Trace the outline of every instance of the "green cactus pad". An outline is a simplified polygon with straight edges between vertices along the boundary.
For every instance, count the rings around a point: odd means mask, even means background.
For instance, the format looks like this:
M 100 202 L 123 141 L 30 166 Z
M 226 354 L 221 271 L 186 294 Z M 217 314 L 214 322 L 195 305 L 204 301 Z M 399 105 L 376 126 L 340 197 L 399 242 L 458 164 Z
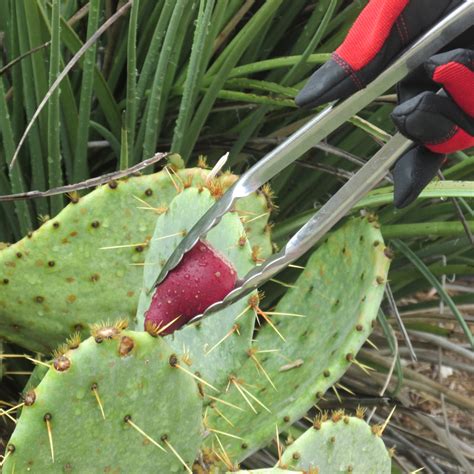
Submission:
M 204 186 L 207 172 L 200 169 L 189 169 L 172 172 L 166 169 L 159 173 L 110 182 L 68 206 L 54 218 L 45 223 L 28 237 L 0 251 L 0 336 L 33 351 L 49 352 L 75 331 L 85 331 L 90 323 L 119 316 L 129 319 L 135 315 L 141 285 L 143 268 L 137 264 L 143 263 L 147 245 L 101 250 L 102 247 L 144 243 L 152 236 L 158 214 L 153 209 L 167 208 L 177 192 L 188 186 Z M 248 224 L 249 238 L 267 254 L 272 249 L 266 226 L 268 219 L 268 213 Z M 267 203 L 264 196 L 255 194 L 239 201 L 238 208 L 246 216 L 267 212 Z M 218 196 L 236 180 L 235 176 L 226 174 L 208 184 Z
M 236 463 L 268 443 L 275 436 L 275 425 L 281 431 L 303 416 L 317 401 L 346 371 L 360 348 L 371 332 L 383 294 L 389 264 L 381 234 L 376 223 L 360 218 L 352 220 L 335 233 L 312 255 L 293 288 L 289 290 L 276 307 L 275 312 L 295 314 L 303 317 L 276 315 L 270 316 L 275 327 L 286 341 L 282 340 L 268 323 L 259 332 L 252 351 L 274 384 L 275 390 L 262 371 L 250 357 L 236 374 L 230 377 L 229 390 L 221 399 L 241 408 L 241 412 L 224 404 L 219 405 L 227 420 L 213 410 L 209 410 L 206 424 L 210 431 L 205 443 L 209 449 L 214 442 L 212 430 L 223 431 L 232 436 L 221 435 L 220 439 L 231 459 Z M 247 396 L 247 403 L 239 389 Z M 257 398 L 264 408 L 250 395 Z
M 281 462 L 285 467 L 304 470 L 306 472 L 311 469 L 321 473 L 349 472 L 353 474 L 389 474 L 391 470 L 391 459 L 382 439 L 371 428 L 365 421 L 355 417 L 344 416 L 336 422 L 331 420 L 316 423 L 317 429 L 312 428 L 307 431 L 292 444 L 287 449 L 283 454 Z
M 193 370 L 197 370 L 206 381 L 217 387 L 227 384 L 227 377 L 229 372 L 237 369 L 247 357 L 246 352 L 249 349 L 254 328 L 255 317 L 246 300 L 241 300 L 196 324 L 188 325 L 166 337 L 167 342 L 179 353 L 189 352 Z M 139 301 L 136 330 L 144 330 L 144 315 L 150 304 L 153 292 L 149 291 L 152 287 L 163 265 L 186 233 L 191 229 L 194 224 L 215 202 L 207 189 L 190 188 L 184 191 L 173 199 L 168 212 L 158 218 L 145 263 L 143 288 Z M 206 240 L 234 266 L 239 277 L 243 277 L 254 265 L 252 258 L 252 252 L 239 216 L 235 213 L 227 213 L 215 228 L 208 233 Z
M 170 364 L 172 351 L 165 341 L 143 332 L 121 331 L 120 326 L 95 328 L 94 336 L 54 360 L 53 366 L 36 388 L 24 398 L 29 402 L 24 407 L 7 449 L 8 457 L 3 469 L 4 474 L 29 472 L 48 473 L 79 472 L 183 472 L 183 466 L 165 442 L 164 437 L 190 467 L 201 443 L 202 418 L 202 403 L 196 383 L 192 377 Z M 166 453 L 133 427 L 130 421 L 166 450 Z M 49 425 L 55 458 L 53 463 L 48 430 Z M 96 397 L 100 399 L 103 412 Z

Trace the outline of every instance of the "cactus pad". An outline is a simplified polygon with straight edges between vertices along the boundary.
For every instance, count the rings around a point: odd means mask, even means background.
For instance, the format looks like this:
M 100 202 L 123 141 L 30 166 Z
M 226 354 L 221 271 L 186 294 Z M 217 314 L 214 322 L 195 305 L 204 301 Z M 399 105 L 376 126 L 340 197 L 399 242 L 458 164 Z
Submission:
M 275 425 L 281 431 L 303 416 L 332 385 L 340 378 L 355 359 L 356 354 L 371 332 L 383 294 L 389 263 L 378 225 L 365 219 L 358 218 L 351 221 L 329 237 L 310 258 L 294 287 L 288 291 L 277 306 L 274 313 L 265 316 L 273 323 L 264 325 L 260 331 L 245 363 L 235 374 L 229 374 L 229 390 L 221 399 L 239 407 L 242 411 L 220 407 L 227 419 L 210 409 L 205 424 L 209 429 L 223 431 L 234 437 L 222 436 L 221 441 L 233 462 L 239 462 L 251 453 L 268 444 L 275 434 Z M 206 440 L 207 448 L 215 444 L 212 432 Z
M 25 396 L 25 405 L 7 449 L 8 456 L 3 469 L 4 474 L 27 472 L 61 473 L 66 472 L 182 472 L 183 465 L 172 451 L 172 447 L 190 467 L 201 443 L 202 403 L 195 380 L 169 362 L 173 359 L 172 351 L 163 339 L 155 338 L 144 332 L 123 331 L 119 325 L 107 327 L 96 327 L 91 338 L 57 357 L 39 385 Z M 154 444 L 159 443 L 163 450 Z
M 227 383 L 227 377 L 229 372 L 238 368 L 246 358 L 246 352 L 249 348 L 254 326 L 255 317 L 246 300 L 242 300 L 210 316 L 199 323 L 186 326 L 166 337 L 167 341 L 179 353 L 188 352 L 193 364 L 193 370 L 198 370 L 205 380 L 217 386 Z M 171 202 L 169 211 L 158 218 L 155 232 L 150 243 L 150 247 L 145 264 L 143 289 L 141 293 L 137 318 L 138 322 L 137 329 L 143 329 L 144 315 L 150 304 L 152 294 L 149 290 L 155 281 L 163 265 L 186 233 L 214 202 L 208 190 L 192 188 L 184 191 Z M 252 252 L 239 216 L 235 213 L 227 213 L 215 228 L 208 233 L 206 240 L 214 249 L 233 265 L 240 278 L 254 266 Z M 183 291 L 177 286 L 175 291 Z
M 283 452 L 281 463 L 286 467 L 307 472 L 312 470 L 322 473 L 349 472 L 355 474 L 389 474 L 391 470 L 391 459 L 382 439 L 377 433 L 377 427 L 370 427 L 364 420 L 354 417 L 342 416 L 337 418 L 337 411 L 329 421 L 322 421 L 316 420 L 315 427 L 308 430 Z
M 144 261 L 148 240 L 152 235 L 158 213 L 169 206 L 171 199 L 185 187 L 207 185 L 217 197 L 235 181 L 236 177 L 226 174 L 205 184 L 207 171 L 192 169 L 172 171 L 167 168 L 159 173 L 110 182 L 81 198 L 74 198 L 70 204 L 55 217 L 44 223 L 39 229 L 15 244 L 0 250 L 0 336 L 33 351 L 50 352 L 68 336 L 78 330 L 84 333 L 90 323 L 119 316 L 128 319 L 135 315 L 142 278 L 142 267 L 138 265 Z M 260 213 L 261 217 L 246 224 L 249 240 L 267 255 L 271 248 L 267 224 L 268 218 L 268 204 L 263 194 L 254 194 L 239 201 L 238 208 L 246 218 Z M 121 245 L 127 247 L 104 250 L 100 248 Z

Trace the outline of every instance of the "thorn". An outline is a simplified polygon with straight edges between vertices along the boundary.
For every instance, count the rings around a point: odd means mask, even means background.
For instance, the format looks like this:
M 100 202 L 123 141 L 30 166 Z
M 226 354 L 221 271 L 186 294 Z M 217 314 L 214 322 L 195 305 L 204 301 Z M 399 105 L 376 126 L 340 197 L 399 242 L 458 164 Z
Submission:
M 46 424 L 48 435 L 50 447 L 52 461 L 54 464 L 55 460 L 54 453 L 54 448 L 52 434 L 51 423 L 51 419 L 52 417 L 50 413 L 46 413 L 44 416 L 44 420 Z
M 379 351 L 380 349 L 369 339 L 367 339 L 366 342 L 372 347 L 376 350 Z
M 169 441 L 165 438 L 163 441 L 166 445 L 178 459 L 183 465 L 186 470 L 189 474 L 193 474 L 192 471 L 179 454 L 174 448 Z
M 299 269 L 305 270 L 304 269 L 306 268 L 303 266 L 301 266 L 293 264 L 289 264 L 288 267 Z
M 214 433 L 214 435 L 218 442 L 220 446 L 222 453 L 223 457 L 224 457 L 223 461 L 227 468 L 231 471 L 233 470 L 233 464 L 228 454 L 225 450 L 223 446 L 217 433 Z M 216 454 L 218 454 L 217 451 Z
M 223 403 L 223 404 L 238 410 L 243 412 L 244 410 L 240 407 L 229 402 L 218 398 L 207 394 L 206 396 L 212 400 L 216 401 L 217 402 Z
M 14 450 L 13 445 L 7 445 L 6 452 L 6 454 L 0 457 L 4 458 L 0 461 L 0 467 L 3 467 L 4 464 L 8 458 L 10 454 L 14 452 Z
M 250 401 L 242 390 L 238 383 L 233 378 L 229 381 L 232 383 L 233 383 L 236 388 L 245 400 L 255 414 L 257 414 L 258 413 Z
M 181 316 L 178 316 L 171 321 L 162 327 L 158 327 L 157 330 L 156 335 L 158 335 L 165 331 L 165 330 L 177 321 Z
M 177 172 L 173 167 L 169 167 L 169 169 L 174 175 L 181 184 L 183 187 L 184 190 L 186 187 L 184 182 Z
M 280 352 L 280 349 L 269 349 L 265 350 L 256 350 L 255 353 L 271 353 Z
M 334 392 L 339 403 L 342 404 L 342 400 L 338 392 L 336 387 L 334 385 L 331 387 Z
M 180 193 L 181 191 L 181 190 L 175 181 L 169 170 L 168 166 L 165 166 L 164 169 L 168 175 L 168 176 L 171 181 L 173 185 L 176 190 L 177 193 Z
M 183 231 L 181 231 L 179 232 L 165 236 L 160 237 L 151 239 L 153 241 L 157 241 L 165 239 L 172 237 L 180 236 L 184 236 L 184 235 Z
M 154 207 L 152 206 L 147 202 L 135 195 L 132 196 L 146 207 L 137 207 L 137 209 L 144 210 L 151 210 L 159 214 L 161 214 L 167 211 L 169 209 L 165 206 L 161 207 Z
M 308 316 L 294 313 L 274 312 L 266 311 L 266 314 L 270 315 L 285 316 L 297 317 L 301 318 L 305 318 Z
M 0 359 L 9 358 L 23 358 L 28 360 L 34 363 L 34 364 L 46 366 L 47 368 L 51 368 L 51 365 L 44 362 L 40 360 L 35 359 L 32 357 L 26 354 L 0 354 Z
M 261 363 L 252 351 L 253 350 L 249 350 L 248 353 L 251 358 L 254 362 L 257 368 L 257 372 L 261 371 L 264 375 L 275 391 L 278 391 L 276 387 L 271 379 L 269 375 Z
M 215 387 L 200 377 L 190 371 L 177 363 L 171 366 L 175 367 L 183 371 L 197 380 L 208 387 L 217 392 L 219 392 L 219 390 Z
M 188 349 L 184 343 L 183 342 L 182 351 L 183 353 L 181 357 L 182 360 L 186 365 L 191 366 L 192 364 L 191 353 L 189 347 Z
M 286 340 L 283 336 L 278 330 L 266 313 L 262 311 L 259 307 L 257 307 L 255 308 L 258 314 L 262 316 L 265 320 L 272 328 L 285 343 L 286 341 Z
M 274 279 L 270 279 L 270 281 L 278 284 L 284 287 L 289 288 L 299 288 L 295 285 L 289 284 L 273 278 Z
M 244 224 L 246 224 L 250 223 L 254 221 L 270 214 L 271 213 L 267 211 L 267 212 L 261 214 L 248 220 L 246 220 L 243 216 L 241 219 Z
M 422 467 L 415 470 L 416 471 L 411 471 L 410 474 L 417 474 L 425 470 L 425 467 Z
M 354 358 L 350 361 L 354 363 L 358 366 L 358 367 L 368 375 L 370 375 L 370 370 L 372 371 L 376 370 L 375 369 L 360 362 L 355 358 Z
M 336 383 L 336 386 L 340 388 L 350 394 L 354 396 L 355 396 L 355 393 L 345 386 L 340 383 Z
M 221 170 L 226 163 L 229 155 L 229 151 L 220 158 L 211 170 L 206 178 L 205 183 L 208 184 L 211 180 L 215 178 L 216 176 Z
M 235 439 L 244 440 L 244 438 L 242 438 L 236 435 L 233 435 L 229 433 L 211 428 L 208 427 L 207 430 L 211 432 L 221 434 Z
M 238 332 L 239 326 L 236 324 L 235 324 L 216 344 L 204 354 L 207 356 L 209 354 L 235 332 L 239 333 Z
M 219 410 L 215 405 L 211 407 L 216 411 L 216 413 L 224 419 L 227 423 L 233 427 L 235 427 L 235 425 Z
M 249 304 L 243 311 L 236 316 L 234 320 L 237 320 L 238 319 L 246 313 L 251 307 Z
M 279 434 L 278 430 L 278 426 L 279 425 L 275 424 L 276 434 L 276 439 L 278 458 L 278 462 L 277 467 L 281 468 L 282 466 L 282 450 L 280 442 Z
M 30 375 L 33 373 L 30 371 L 7 371 L 2 374 L 4 375 Z
M 225 460 L 216 450 L 211 450 L 212 454 L 215 455 L 229 470 L 229 466 L 227 464 L 226 458 Z M 216 433 L 215 436 L 217 436 Z M 231 470 L 233 467 L 232 465 L 232 467 Z
M 103 250 L 118 249 L 123 248 L 142 247 L 146 246 L 149 244 L 146 242 L 142 243 L 126 244 L 122 245 L 110 246 L 104 247 L 100 247 L 99 250 Z
M 93 383 L 91 387 L 91 391 L 92 391 L 96 399 L 100 409 L 102 416 L 104 420 L 106 419 L 102 403 L 97 389 L 98 387 L 99 386 L 95 383 Z
M 144 200 L 139 197 L 135 195 L 132 195 L 132 197 L 144 205 L 148 208 L 153 209 L 153 206 Z
M 124 421 L 137 431 L 144 437 L 157 447 L 164 452 L 166 452 L 166 450 L 157 442 L 147 434 L 132 421 L 130 415 L 127 415 L 124 419 Z
M 15 425 L 17 422 L 17 421 L 9 412 L 4 410 L 0 410 L 0 416 L 7 416 Z
M 382 435 L 390 420 L 397 407 L 396 404 L 392 409 L 390 413 L 385 421 L 382 426 L 379 433 L 379 436 L 383 436 Z
M 149 206 L 151 207 L 147 207 L 137 206 L 138 211 L 139 210 L 143 210 L 152 211 L 160 215 L 167 212 L 168 208 L 163 206 L 164 207 L 156 207 L 156 208 Z
M 25 404 L 23 401 L 22 403 L 12 406 L 8 409 L 6 410 L 2 410 L 3 413 L 9 413 L 13 411 L 15 411 L 19 408 L 23 407 Z
M 271 413 L 271 410 L 267 407 L 259 400 L 249 391 L 242 385 L 240 385 L 240 389 L 244 391 L 243 392 L 249 396 L 257 403 L 269 413 Z M 238 383 L 234 378 L 233 381 L 235 386 L 238 387 Z

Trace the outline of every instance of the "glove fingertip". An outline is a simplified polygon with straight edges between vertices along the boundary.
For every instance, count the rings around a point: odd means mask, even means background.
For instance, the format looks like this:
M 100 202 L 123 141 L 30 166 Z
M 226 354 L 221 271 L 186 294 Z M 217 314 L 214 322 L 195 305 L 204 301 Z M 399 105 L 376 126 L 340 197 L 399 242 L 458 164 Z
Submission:
M 357 87 L 348 77 L 347 73 L 334 59 L 330 59 L 317 70 L 313 74 L 303 88 L 294 99 L 297 106 L 307 108 L 311 108 L 339 99 L 345 98 L 357 91 Z
M 446 155 L 434 153 L 423 147 L 415 147 L 400 158 L 396 163 L 392 171 L 394 182 L 394 206 L 400 210 L 413 202 L 436 175 L 446 158 Z

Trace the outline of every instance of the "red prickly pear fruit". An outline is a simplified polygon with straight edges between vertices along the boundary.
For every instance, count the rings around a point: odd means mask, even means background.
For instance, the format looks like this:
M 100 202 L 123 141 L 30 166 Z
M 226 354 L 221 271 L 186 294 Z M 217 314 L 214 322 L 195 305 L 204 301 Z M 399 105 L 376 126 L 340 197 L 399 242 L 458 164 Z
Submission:
M 166 278 L 157 288 L 152 298 L 150 306 L 145 315 L 145 326 L 153 326 L 163 335 L 169 334 L 181 327 L 198 314 L 202 314 L 204 310 L 214 303 L 223 299 L 235 286 L 237 274 L 233 266 L 221 255 L 206 242 L 200 240 L 191 250 L 184 255 L 182 261 L 168 274 Z M 159 330 L 179 316 L 177 320 L 162 331 Z

